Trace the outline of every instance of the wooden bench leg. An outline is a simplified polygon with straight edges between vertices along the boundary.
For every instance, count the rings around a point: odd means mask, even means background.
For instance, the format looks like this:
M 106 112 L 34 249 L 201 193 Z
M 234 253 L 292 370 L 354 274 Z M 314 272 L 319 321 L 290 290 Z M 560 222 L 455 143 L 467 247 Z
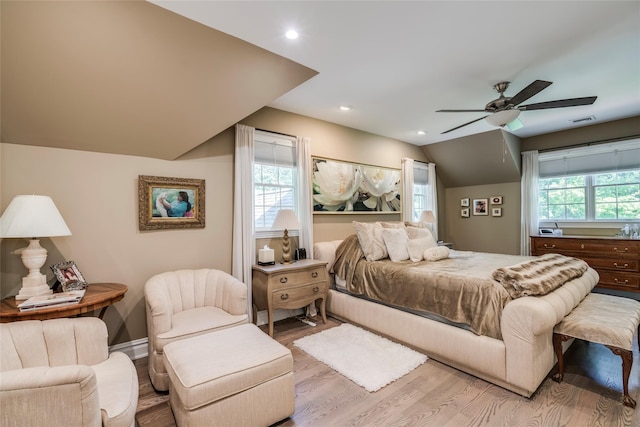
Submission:
M 636 401 L 629 395 L 628 390 L 628 382 L 631 370 L 632 369 L 633 357 L 632 351 L 627 350 L 612 346 L 607 346 L 614 354 L 619 355 L 622 359 L 623 383 L 623 395 L 624 393 L 623 402 L 624 405 L 632 408 L 636 408 Z
M 558 362 L 558 372 L 551 378 L 558 383 L 562 382 L 564 374 L 564 356 L 562 350 L 562 342 L 566 341 L 571 337 L 557 333 L 553 333 L 553 339 L 552 337 L 553 346 Z

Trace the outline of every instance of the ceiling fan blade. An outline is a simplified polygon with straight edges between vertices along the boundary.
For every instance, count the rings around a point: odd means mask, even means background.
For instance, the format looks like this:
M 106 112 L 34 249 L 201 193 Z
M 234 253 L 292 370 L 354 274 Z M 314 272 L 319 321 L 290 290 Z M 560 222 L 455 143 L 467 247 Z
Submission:
M 553 83 L 551 82 L 539 80 L 536 80 L 515 95 L 510 99 L 509 104 L 516 106 L 521 103 L 532 97 L 546 88 Z
M 444 109 L 442 110 L 438 110 L 435 112 L 485 112 L 485 110 L 483 109 L 479 109 L 469 110 L 471 109 L 463 110 L 456 110 Z
M 463 127 L 481 120 L 488 116 L 484 116 L 466 123 L 448 130 L 441 133 L 441 134 L 445 134 Z M 481 111 L 483 111 L 482 109 Z
M 518 109 L 527 111 L 532 110 L 537 110 L 546 109 L 567 107 L 589 105 L 593 104 L 597 98 L 597 96 L 590 96 L 592 97 L 587 97 L 567 99 L 562 100 L 550 101 L 539 103 L 525 105 L 517 107 Z

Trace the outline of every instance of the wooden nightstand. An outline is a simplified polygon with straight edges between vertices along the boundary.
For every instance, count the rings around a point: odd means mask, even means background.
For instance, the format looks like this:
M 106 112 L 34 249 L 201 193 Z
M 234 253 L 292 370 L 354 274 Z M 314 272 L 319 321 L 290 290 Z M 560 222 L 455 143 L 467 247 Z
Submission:
M 300 260 L 290 264 L 279 264 L 268 266 L 254 265 L 252 275 L 252 289 L 254 313 L 254 321 L 257 317 L 257 311 L 266 309 L 268 313 L 269 335 L 273 337 L 273 312 L 277 309 L 294 309 L 301 308 L 321 298 L 320 312 L 324 323 L 326 323 L 326 301 L 328 290 L 328 281 L 326 267 L 327 262 L 315 260 Z

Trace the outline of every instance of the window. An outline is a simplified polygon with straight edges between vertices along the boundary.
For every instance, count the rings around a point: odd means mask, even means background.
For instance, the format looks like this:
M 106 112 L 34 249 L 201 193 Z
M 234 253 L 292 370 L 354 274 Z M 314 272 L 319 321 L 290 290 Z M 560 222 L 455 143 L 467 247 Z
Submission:
M 431 209 L 428 205 L 428 199 L 430 196 L 428 178 L 428 165 L 416 162 L 415 161 L 413 170 L 414 174 L 413 186 L 412 221 L 419 221 L 420 216 L 423 211 Z
M 540 175 L 538 184 L 539 194 L 539 203 L 538 216 L 541 221 L 559 221 L 604 222 L 640 219 L 640 141 L 635 140 L 622 143 L 606 144 L 578 149 L 566 150 L 559 152 L 541 153 L 539 157 Z
M 297 213 L 297 176 L 295 146 L 293 138 L 262 131 L 255 131 L 254 172 L 254 212 L 255 230 L 259 237 L 267 237 L 279 209 L 294 209 Z

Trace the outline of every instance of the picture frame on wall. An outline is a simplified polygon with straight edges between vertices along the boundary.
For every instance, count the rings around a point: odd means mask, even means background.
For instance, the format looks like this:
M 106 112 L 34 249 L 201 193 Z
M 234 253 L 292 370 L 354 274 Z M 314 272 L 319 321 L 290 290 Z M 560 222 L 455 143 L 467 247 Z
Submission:
M 469 218 L 470 216 L 470 209 L 468 208 L 465 208 L 461 209 L 461 217 L 465 218 Z
M 198 228 L 205 228 L 205 180 L 201 179 L 178 178 L 140 175 L 138 179 L 139 217 L 139 230 Z
M 491 199 L 491 205 L 502 205 L 503 201 L 503 197 L 501 196 L 492 196 Z
M 460 206 L 465 207 L 469 207 L 470 205 L 470 199 L 468 198 L 462 198 L 460 202 Z
M 487 216 L 488 214 L 488 199 L 484 198 L 485 199 L 474 199 L 473 202 L 473 215 L 478 216 Z
M 503 216 L 502 215 L 502 208 L 492 208 L 491 213 L 492 211 L 492 216 L 497 217 Z

